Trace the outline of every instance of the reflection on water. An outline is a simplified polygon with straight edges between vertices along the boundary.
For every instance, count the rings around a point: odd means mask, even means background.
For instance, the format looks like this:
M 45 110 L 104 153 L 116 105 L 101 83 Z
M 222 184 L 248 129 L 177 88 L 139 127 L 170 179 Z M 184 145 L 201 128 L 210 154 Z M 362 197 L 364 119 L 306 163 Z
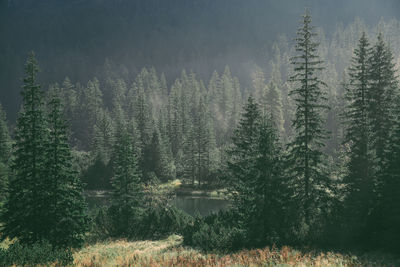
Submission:
M 195 196 L 197 197 L 189 196 L 178 196 L 172 200 L 172 204 L 178 208 L 186 212 L 191 215 L 198 213 L 202 216 L 206 216 L 212 213 L 217 212 L 228 208 L 230 201 L 223 199 L 212 198 L 205 196 Z M 94 194 L 86 195 L 86 200 L 88 204 L 89 209 L 93 209 L 97 206 L 104 206 L 108 205 L 109 201 L 109 195 L 105 193 L 106 194 Z

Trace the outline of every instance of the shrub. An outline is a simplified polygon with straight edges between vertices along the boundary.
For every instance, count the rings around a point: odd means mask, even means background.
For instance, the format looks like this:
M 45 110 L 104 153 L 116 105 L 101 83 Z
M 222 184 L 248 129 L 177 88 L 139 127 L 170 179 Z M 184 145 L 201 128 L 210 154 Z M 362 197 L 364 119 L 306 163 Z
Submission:
M 178 209 L 174 206 L 168 203 L 164 204 L 158 205 L 152 205 L 148 207 L 145 211 L 143 216 L 140 220 L 140 226 L 136 235 L 137 237 L 142 238 L 160 238 L 168 236 L 172 234 L 183 234 L 184 229 L 189 223 L 193 221 L 192 217 L 183 211 Z
M 163 203 L 158 202 L 144 207 L 137 208 L 134 215 L 130 218 L 129 227 L 126 229 L 121 229 L 112 207 L 106 208 L 101 208 L 94 214 L 92 229 L 92 239 L 105 239 L 109 237 L 120 237 L 132 239 L 153 239 L 165 237 L 174 234 L 182 234 L 187 225 L 193 222 L 193 218 L 185 212 L 178 209 L 167 202 Z
M 10 266 L 14 265 L 21 266 L 27 266 L 46 265 L 57 262 L 60 265 L 64 266 L 72 263 L 73 259 L 71 250 L 55 248 L 47 242 L 43 241 L 42 242 L 36 243 L 29 245 L 21 244 L 18 242 L 14 243 L 7 249 L 0 249 L 0 266 Z
M 210 215 L 204 218 L 197 216 L 192 224 L 188 224 L 184 231 L 184 244 L 198 248 L 199 248 L 206 252 L 211 251 L 223 252 L 228 251 L 234 251 L 243 248 L 245 245 L 245 231 L 241 228 L 237 222 L 237 215 L 232 211 L 220 211 L 219 213 Z

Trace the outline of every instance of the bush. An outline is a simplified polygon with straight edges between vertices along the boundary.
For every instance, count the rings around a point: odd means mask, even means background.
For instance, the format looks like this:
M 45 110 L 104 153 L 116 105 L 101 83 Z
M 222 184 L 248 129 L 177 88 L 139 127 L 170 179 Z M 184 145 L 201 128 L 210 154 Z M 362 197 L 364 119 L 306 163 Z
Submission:
M 47 242 L 44 241 L 42 242 L 29 245 L 24 245 L 17 242 L 13 244 L 7 249 L 0 249 L 0 266 L 10 266 L 14 265 L 21 266 L 27 266 L 46 265 L 57 262 L 60 265 L 64 266 L 72 263 L 73 261 L 72 253 L 70 250 L 62 249 L 55 248 Z
M 136 208 L 133 216 L 129 220 L 128 226 L 123 229 L 119 226 L 123 225 L 116 217 L 112 207 L 106 208 L 100 208 L 94 215 L 92 230 L 92 239 L 104 239 L 110 237 L 120 237 L 132 239 L 151 239 L 162 238 L 174 234 L 182 234 L 187 225 L 193 222 L 193 218 L 191 216 L 168 203 L 159 203 L 158 203 L 141 208 Z
M 193 221 L 192 217 L 183 211 L 178 209 L 174 206 L 168 203 L 160 205 L 152 205 L 148 207 L 145 211 L 143 216 L 140 221 L 140 227 L 136 230 L 138 230 L 136 236 L 140 238 L 160 238 L 168 236 L 172 234 L 182 234 L 187 225 Z
M 237 217 L 235 213 L 231 211 L 220 211 L 219 213 L 210 215 L 204 218 L 197 216 L 193 224 L 188 224 L 184 231 L 184 244 L 198 248 L 199 248 L 206 252 L 212 251 L 221 252 L 239 250 L 245 246 L 245 231 L 241 228 L 237 222 Z

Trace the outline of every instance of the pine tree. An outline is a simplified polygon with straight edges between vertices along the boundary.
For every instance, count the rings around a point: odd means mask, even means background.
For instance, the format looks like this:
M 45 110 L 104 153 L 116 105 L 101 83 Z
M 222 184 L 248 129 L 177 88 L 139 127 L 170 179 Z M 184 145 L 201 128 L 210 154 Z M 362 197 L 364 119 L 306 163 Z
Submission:
M 47 126 L 49 126 L 49 138 L 45 150 L 46 160 L 45 164 L 46 168 L 46 191 L 47 195 L 46 203 L 46 207 L 47 216 L 43 217 L 42 221 L 47 227 L 47 235 L 45 238 L 52 244 L 59 247 L 77 247 L 82 244 L 85 233 L 88 229 L 88 219 L 85 214 L 86 208 L 82 193 L 83 189 L 82 185 L 77 173 L 72 169 L 72 157 L 68 142 L 67 126 L 63 114 L 61 100 L 57 95 L 53 95 L 49 103 L 49 113 Z
M 100 109 L 97 115 L 96 123 L 94 124 L 93 135 L 92 147 L 91 151 L 93 154 L 95 159 L 102 161 L 106 165 L 108 164 L 112 153 L 114 130 L 114 125 L 108 110 Z
M 370 56 L 371 50 L 365 33 L 363 33 L 359 41 L 358 46 L 354 51 L 354 55 L 352 59 L 352 64 L 349 70 L 349 83 L 346 89 L 345 97 L 347 101 L 346 111 L 344 115 L 346 129 L 345 142 L 350 145 L 349 160 L 347 165 L 348 173 L 345 181 L 347 193 L 346 206 L 349 213 L 354 219 L 354 226 L 359 229 L 365 227 L 365 222 L 372 206 L 374 201 L 373 193 L 374 189 L 374 185 L 372 168 L 372 153 L 370 145 L 371 133 L 370 135 L 368 106 L 369 108 L 368 92 L 370 89 Z M 352 230 L 353 235 L 355 230 Z
M 321 150 L 324 145 L 325 133 L 323 126 L 322 112 L 326 109 L 324 102 L 326 100 L 321 87 L 325 85 L 318 77 L 318 71 L 322 70 L 321 64 L 322 62 L 317 54 L 318 43 L 314 41 L 316 35 L 313 31 L 314 26 L 311 26 L 311 17 L 308 11 L 303 16 L 302 26 L 298 29 L 295 48 L 298 55 L 292 58 L 292 63 L 294 66 L 294 74 L 289 80 L 297 85 L 290 93 L 294 98 L 296 105 L 296 113 L 292 124 L 296 134 L 293 141 L 288 144 L 290 170 L 289 175 L 291 180 L 293 191 L 293 200 L 297 207 L 295 209 L 300 212 L 300 218 L 303 218 L 306 225 L 310 226 L 311 219 L 316 217 L 314 215 L 322 205 L 326 205 L 329 185 L 329 179 L 325 173 L 324 156 Z
M 116 136 L 116 140 L 114 148 L 114 156 L 112 186 L 111 205 L 109 209 L 109 213 L 112 219 L 113 225 L 113 235 L 118 236 L 130 237 L 130 235 L 133 231 L 135 226 L 134 221 L 138 211 L 139 211 L 142 204 L 143 194 L 143 189 L 141 183 L 141 174 L 138 166 L 138 162 L 134 152 L 134 149 L 132 139 L 124 125 L 119 124 L 117 127 Z
M 381 210 L 380 217 L 380 222 L 381 224 L 378 233 L 382 240 L 377 244 L 384 246 L 388 249 L 398 253 L 398 248 L 397 244 L 400 237 L 400 231 L 398 226 L 400 223 L 400 105 L 396 104 L 396 121 L 394 125 L 394 133 L 392 139 L 393 141 L 392 146 L 390 151 L 391 155 L 385 174 L 381 192 L 382 196 L 381 202 L 378 208 Z M 396 97 L 396 103 L 400 103 L 400 98 L 398 94 Z
M 399 185 L 399 180 L 397 172 L 398 168 L 398 128 L 399 110 L 398 106 L 399 94 L 399 86 L 393 61 L 393 56 L 391 51 L 388 46 L 384 43 L 382 34 L 379 34 L 377 42 L 373 48 L 370 63 L 371 68 L 370 75 L 371 86 L 368 95 L 369 127 L 371 131 L 371 147 L 374 157 L 373 168 L 374 178 L 372 202 L 369 211 L 366 232 L 371 239 L 371 243 L 376 243 L 378 237 L 374 234 L 383 230 L 385 235 L 391 234 L 395 236 L 400 236 L 395 224 L 400 216 L 400 207 L 396 205 L 398 198 L 398 191 L 395 187 Z M 393 239 L 388 238 L 391 243 Z
M 256 209 L 254 213 L 251 217 L 251 226 L 250 226 L 252 237 L 250 238 L 261 245 L 270 244 L 280 241 L 279 238 L 282 238 L 285 230 L 285 221 L 284 216 L 286 205 L 285 200 L 287 196 L 284 180 L 282 174 L 282 162 L 279 141 L 279 137 L 274 122 L 269 114 L 265 114 L 261 118 L 259 129 L 259 137 L 257 151 L 256 167 L 258 174 L 252 186 L 255 197 L 255 205 Z
M 198 106 L 198 110 L 195 119 L 193 127 L 194 127 L 195 149 L 196 160 L 197 178 L 199 186 L 201 186 L 201 181 L 207 178 L 208 174 L 207 162 L 210 148 L 210 140 L 208 124 L 208 113 L 205 106 L 204 99 L 200 99 Z
M 229 175 L 228 182 L 231 189 L 232 195 L 235 205 L 238 209 L 239 212 L 244 218 L 250 210 L 254 209 L 252 201 L 254 192 L 251 183 L 257 175 L 258 171 L 256 167 L 257 161 L 257 156 L 258 142 L 260 131 L 261 114 L 258 105 L 255 101 L 252 96 L 250 96 L 245 107 L 241 118 L 237 127 L 234 132 L 232 139 L 232 146 L 228 151 L 229 158 L 227 164 Z
M 45 145 L 48 139 L 48 133 L 45 116 L 43 99 L 44 95 L 36 81 L 39 70 L 37 61 L 33 52 L 31 52 L 25 65 L 25 75 L 22 93 L 23 101 L 23 106 L 18 118 L 15 136 L 15 158 L 12 165 L 13 177 L 9 182 L 8 198 L 5 204 L 5 211 L 1 221 L 4 222 L 3 233 L 3 237 L 17 238 L 24 243 L 32 243 L 41 240 L 48 235 L 48 226 L 41 221 L 48 215 L 46 199 L 48 186 L 46 183 L 46 163 Z
M 368 110 L 369 126 L 371 130 L 371 148 L 375 152 L 376 170 L 374 170 L 378 173 L 382 172 L 387 164 L 389 155 L 388 151 L 391 144 L 390 136 L 392 132 L 392 128 L 394 124 L 394 97 L 397 92 L 398 82 L 395 73 L 395 66 L 393 62 L 393 54 L 384 42 L 382 34 L 379 34 L 377 42 L 372 49 L 372 54 L 370 58 L 370 71 L 369 75 L 370 81 L 370 88 L 367 95 L 368 101 Z
M 275 124 L 277 128 L 279 133 L 283 134 L 284 130 L 283 126 L 284 124 L 283 114 L 282 107 L 282 101 L 281 97 L 280 92 L 276 83 L 272 81 L 265 87 L 264 94 L 264 113 L 266 114 L 270 114 L 271 117 Z
M 12 141 L 10 137 L 9 131 L 6 120 L 6 115 L 0 103 L 0 209 L 1 211 L 1 206 L 4 200 L 5 200 L 8 183 L 9 165 L 10 161 Z
M 182 142 L 184 137 L 183 135 L 181 122 L 180 109 L 180 99 L 179 95 L 181 90 L 182 85 L 180 81 L 176 80 L 174 84 L 172 85 L 170 94 L 168 100 L 168 133 L 171 144 L 171 148 L 174 158 L 176 159 L 179 152 L 182 148 Z
M 76 125 L 73 127 L 76 132 L 74 132 L 76 139 L 80 141 L 78 146 L 80 149 L 89 150 L 92 143 L 94 133 L 93 132 L 96 121 L 99 113 L 103 107 L 102 93 L 100 89 L 100 84 L 97 78 L 94 78 L 93 81 L 89 81 L 85 87 L 79 85 L 77 86 L 78 98 L 78 105 L 75 111 Z
M 11 155 L 11 147 L 12 145 L 9 130 L 7 125 L 6 114 L 1 104 L 0 105 L 0 162 L 4 164 L 8 165 Z
M 242 225 L 246 231 L 249 244 L 259 246 L 273 243 L 278 241 L 278 233 L 279 229 L 283 230 L 283 218 L 284 198 L 286 194 L 283 189 L 284 187 L 281 168 L 281 161 L 277 134 L 272 122 L 268 115 L 263 116 L 258 105 L 250 95 L 247 103 L 244 108 L 244 112 L 237 128 L 234 133 L 232 146 L 228 151 L 229 155 L 228 166 L 228 184 L 233 197 L 234 205 L 240 216 L 240 220 L 239 225 Z
M 138 76 L 134 84 L 135 98 L 135 118 L 140 136 L 140 141 L 141 148 L 148 144 L 151 137 L 151 127 L 149 123 L 151 119 L 151 109 L 148 104 L 147 96 L 145 90 L 145 83 L 143 71 L 142 70 L 142 75 Z
M 196 149 L 196 131 L 194 126 L 191 122 L 189 127 L 188 132 L 183 141 L 183 169 L 184 175 L 187 179 L 192 181 L 191 182 L 192 186 L 196 185 L 195 184 L 195 181 L 197 177 L 197 163 L 198 163 L 196 155 L 197 150 Z
M 173 170 L 170 170 L 171 165 L 169 164 L 166 152 L 158 129 L 154 129 L 150 143 L 144 148 L 143 157 L 143 170 L 146 180 L 151 180 L 153 175 L 158 179 L 165 181 L 171 178 L 171 173 L 173 173 Z

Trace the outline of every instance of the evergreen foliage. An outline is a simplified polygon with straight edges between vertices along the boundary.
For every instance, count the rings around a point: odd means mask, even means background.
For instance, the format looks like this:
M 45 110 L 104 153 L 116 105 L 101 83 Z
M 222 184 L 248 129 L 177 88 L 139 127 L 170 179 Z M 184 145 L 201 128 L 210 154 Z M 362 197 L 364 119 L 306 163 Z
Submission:
M 284 207 L 285 187 L 281 169 L 281 161 L 277 136 L 274 124 L 267 116 L 262 116 L 260 109 L 258 105 L 250 95 L 246 105 L 245 105 L 243 114 L 238 126 L 233 135 L 233 144 L 229 151 L 228 170 L 229 186 L 234 202 L 234 206 L 237 210 L 239 217 L 239 225 L 245 229 L 247 236 L 247 242 L 256 246 L 274 243 L 278 241 L 278 231 L 283 228 L 284 221 L 281 210 Z
M 66 123 L 63 117 L 63 110 L 61 100 L 57 95 L 53 95 L 49 103 L 49 113 L 47 123 L 49 130 L 49 138 L 46 144 L 45 152 L 46 158 L 45 164 L 46 168 L 46 176 L 44 177 L 46 186 L 44 193 L 46 193 L 46 209 L 47 215 L 42 218 L 42 223 L 47 225 L 47 236 L 44 238 L 49 241 L 52 245 L 59 247 L 77 247 L 82 245 L 85 233 L 88 229 L 88 217 L 85 215 L 86 211 L 86 205 L 82 195 L 83 191 L 83 186 L 76 172 L 72 167 L 72 157 L 68 142 L 68 132 Z
M 297 33 L 296 43 L 295 47 L 297 55 L 292 58 L 291 62 L 294 66 L 294 73 L 290 80 L 296 86 L 291 90 L 290 94 L 294 99 L 296 107 L 295 117 L 292 123 L 295 135 L 293 139 L 288 145 L 288 149 L 289 157 L 288 162 L 289 166 L 288 173 L 292 190 L 291 200 L 293 203 L 292 207 L 299 212 L 296 220 L 304 222 L 307 228 L 314 223 L 320 212 L 327 212 L 327 208 L 331 192 L 331 182 L 326 170 L 324 155 L 322 151 L 326 137 L 325 131 L 323 127 L 324 122 L 322 113 L 327 109 L 325 102 L 326 98 L 322 88 L 325 84 L 318 76 L 323 69 L 321 60 L 318 55 L 318 44 L 315 40 L 316 35 L 314 28 L 311 24 L 311 16 L 307 10 L 303 17 L 302 24 Z
M 15 135 L 15 158 L 12 165 L 13 175 L 9 183 L 8 198 L 5 204 L 5 211 L 2 218 L 4 225 L 2 231 L 3 237 L 17 238 L 24 243 L 33 243 L 39 241 L 48 236 L 48 225 L 42 221 L 48 214 L 47 197 L 48 187 L 46 183 L 46 155 L 45 151 L 49 133 L 48 132 L 44 104 L 44 95 L 36 81 L 39 70 L 37 61 L 33 52 L 31 51 L 25 65 L 25 75 L 22 93 L 23 101 L 23 106 L 18 119 Z
M 9 167 L 10 160 L 11 154 L 12 141 L 10 137 L 8 126 L 7 127 L 6 115 L 0 103 L 0 209 L 3 202 L 5 200 L 8 183 Z
M 117 128 L 116 140 L 114 148 L 113 176 L 112 181 L 112 189 L 111 204 L 108 211 L 112 220 L 113 229 L 111 234 L 115 236 L 129 236 L 135 226 L 135 218 L 140 212 L 141 202 L 143 198 L 143 189 L 141 183 L 141 174 L 138 168 L 138 163 L 135 155 L 131 137 L 127 131 L 126 126 L 120 123 Z
M 347 101 L 346 113 L 344 117 L 346 125 L 345 143 L 349 143 L 350 150 L 348 154 L 349 160 L 347 164 L 348 173 L 345 179 L 347 193 L 346 204 L 347 212 L 355 219 L 351 222 L 355 228 L 348 233 L 356 234 L 356 229 L 364 235 L 367 217 L 376 200 L 374 197 L 374 175 L 372 167 L 372 162 L 373 152 L 371 146 L 371 131 L 369 125 L 370 122 L 368 110 L 369 104 L 368 96 L 371 85 L 370 80 L 370 64 L 371 48 L 364 32 L 359 41 L 358 47 L 354 51 L 354 55 L 352 59 L 352 64 L 349 70 L 349 76 L 350 78 L 345 97 Z

